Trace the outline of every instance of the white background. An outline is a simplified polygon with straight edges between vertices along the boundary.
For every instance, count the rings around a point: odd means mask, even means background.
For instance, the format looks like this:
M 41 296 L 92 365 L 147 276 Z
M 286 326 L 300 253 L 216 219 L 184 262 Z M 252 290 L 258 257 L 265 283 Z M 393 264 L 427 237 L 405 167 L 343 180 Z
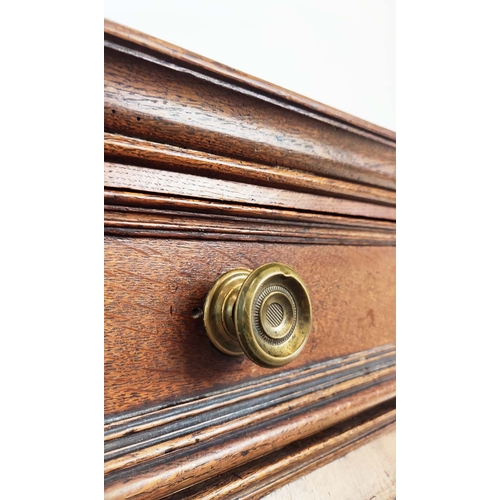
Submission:
M 395 95 L 395 0 L 273 0 L 257 0 L 249 1 L 221 0 L 210 1 L 196 0 L 106 0 L 104 12 L 107 18 L 197 53 L 229 66 L 392 130 L 396 130 Z

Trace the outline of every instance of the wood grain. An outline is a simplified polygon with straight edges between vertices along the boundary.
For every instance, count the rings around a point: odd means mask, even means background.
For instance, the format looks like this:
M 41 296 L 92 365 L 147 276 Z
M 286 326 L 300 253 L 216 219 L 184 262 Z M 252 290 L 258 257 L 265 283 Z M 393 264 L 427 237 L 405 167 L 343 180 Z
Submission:
M 231 469 L 273 452 L 295 441 L 308 437 L 341 421 L 354 416 L 367 409 L 389 400 L 395 396 L 395 380 L 391 379 L 371 387 L 332 401 L 327 399 L 320 402 L 315 412 L 296 414 L 292 411 L 284 417 L 268 421 L 265 425 L 247 427 L 243 433 L 235 433 L 221 441 L 215 440 L 196 453 L 189 449 L 168 454 L 143 464 L 114 473 L 110 473 L 107 477 L 105 495 L 106 500 L 122 498 L 140 498 L 159 499 Z
M 338 500 L 396 500 L 396 426 L 395 422 L 375 432 L 363 440 L 347 446 L 325 458 L 317 460 L 307 468 L 297 468 L 293 475 L 279 479 L 274 483 L 263 484 L 269 491 L 278 485 L 278 489 L 269 494 L 264 492 L 259 488 L 256 495 L 251 493 L 253 500 L 260 497 L 266 500 L 309 500 L 327 498 Z M 240 494 L 239 499 L 250 498 Z M 288 480 L 290 484 L 282 484 Z
M 108 41 L 105 44 L 105 131 L 219 155 L 273 166 L 277 165 L 339 179 L 395 190 L 395 145 L 348 130 L 276 105 L 266 100 L 231 89 L 174 65 L 150 57 L 143 59 L 139 53 Z
M 278 382 L 277 377 L 264 378 L 243 386 L 235 386 L 227 390 L 186 403 L 132 417 L 124 417 L 109 424 L 105 437 L 105 473 L 137 464 L 189 446 L 202 447 L 215 437 L 229 436 L 248 429 L 248 425 L 258 425 L 292 412 L 315 412 L 308 409 L 322 400 L 339 398 L 348 390 L 351 394 L 395 376 L 395 358 L 393 349 L 373 354 L 378 350 L 361 352 L 349 359 L 339 359 L 310 366 L 305 370 L 297 370 L 284 376 Z
M 247 432 L 250 427 L 263 424 L 272 419 L 275 423 L 279 416 L 285 414 L 289 415 L 305 408 L 309 409 L 308 418 L 314 418 L 315 412 L 311 407 L 316 402 L 323 404 L 326 398 L 330 398 L 334 395 L 340 394 L 348 388 L 352 389 L 366 386 L 357 386 L 346 382 L 334 387 L 303 396 L 294 401 L 275 405 L 265 411 L 258 411 L 256 406 L 256 412 L 230 421 L 218 424 L 216 419 L 211 425 L 201 429 L 196 429 L 184 434 L 178 431 L 172 434 L 179 436 L 175 438 L 167 434 L 157 435 L 156 439 L 150 439 L 145 442 L 139 442 L 136 438 L 134 443 L 116 450 L 112 450 L 105 455 L 105 463 L 104 472 L 109 475 L 117 471 L 135 466 L 168 455 L 169 459 L 175 456 L 176 451 L 183 451 L 188 448 L 193 452 L 203 449 L 216 438 L 220 441 L 224 439 L 229 439 L 233 436 L 243 431 Z M 387 381 L 389 375 L 394 376 L 394 370 L 386 370 L 365 379 L 371 382 L 383 380 Z M 123 444 L 128 439 L 120 439 Z M 145 434 L 154 434 L 150 432 Z
M 363 228 L 359 229 L 330 227 L 320 224 L 300 225 L 253 219 L 247 220 L 236 219 L 222 216 L 201 216 L 197 217 L 192 214 L 180 214 L 175 212 L 165 213 L 144 209 L 115 206 L 107 206 L 105 212 L 105 234 L 124 236 L 194 239 L 202 239 L 236 241 L 257 241 L 318 244 L 369 245 L 395 245 L 395 233 L 386 231 L 371 231 Z
M 296 475 L 345 452 L 391 425 L 395 417 L 395 133 L 130 29 L 106 21 L 104 114 L 105 134 L 105 497 L 114 498 L 257 498 Z M 276 260 L 294 268 L 308 286 L 314 313 L 312 333 L 303 353 L 288 366 L 274 371 L 259 367 L 244 357 L 228 357 L 212 346 L 204 330 L 201 308 L 208 290 L 221 274 L 236 267 L 254 268 Z
M 263 377 L 249 384 L 234 385 L 228 389 L 154 411 L 115 418 L 106 426 L 105 471 L 106 496 L 112 498 L 158 497 L 158 488 L 165 494 L 173 493 L 198 482 L 197 478 L 211 480 L 236 466 L 241 466 L 264 454 L 272 453 L 291 443 L 320 431 L 335 423 L 354 417 L 354 422 L 361 423 L 359 413 L 369 409 L 361 421 L 373 420 L 394 408 L 395 346 L 385 346 L 287 372 L 279 372 L 274 376 Z M 349 438 L 349 443 L 354 444 L 367 436 L 357 433 Z M 285 468 L 279 467 L 280 477 L 285 477 L 287 469 L 297 463 L 292 459 Z M 258 475 L 257 482 L 262 487 L 267 483 Z M 205 476 L 192 475 L 194 466 L 196 473 L 205 471 Z M 221 450 L 228 446 L 228 454 L 221 457 Z M 150 492 L 146 484 L 155 484 L 154 491 Z M 269 432 L 275 433 L 273 439 L 269 439 Z M 214 453 L 220 457 L 214 461 Z
M 259 409 L 259 405 L 255 407 L 255 413 L 229 421 L 219 423 L 220 417 L 211 422 L 211 426 L 199 424 L 189 432 L 182 434 L 182 430 L 178 430 L 169 434 L 159 434 L 151 432 L 142 433 L 146 436 L 156 435 L 144 441 L 140 441 L 141 437 L 131 436 L 135 439 L 123 438 L 119 440 L 121 448 L 109 450 L 105 455 L 105 473 L 110 474 L 121 469 L 128 468 L 169 454 L 169 458 L 175 457 L 175 452 L 190 447 L 191 451 L 197 448 L 203 448 L 215 438 L 222 439 L 229 439 L 238 433 L 249 430 L 250 426 L 260 425 L 272 419 L 275 423 L 278 416 L 285 414 L 290 415 L 298 410 L 310 409 L 313 403 L 319 402 L 323 403 L 325 399 L 340 394 L 348 389 L 353 393 L 353 388 L 368 387 L 367 381 L 372 384 L 381 380 L 387 381 L 390 376 L 394 376 L 395 369 L 388 369 L 369 377 L 365 377 L 367 382 L 362 386 L 357 386 L 350 381 L 339 384 L 337 386 L 319 390 L 311 394 L 307 394 L 295 400 L 275 405 L 263 411 Z M 315 411 L 311 409 L 308 415 L 310 419 L 314 418 Z M 108 445 L 115 445 L 115 441 L 110 441 Z
M 394 207 L 379 205 L 345 199 L 322 196 L 306 193 L 297 193 L 274 188 L 257 186 L 181 173 L 177 172 L 161 171 L 150 168 L 104 162 L 104 185 L 109 188 L 116 188 L 205 199 L 226 201 L 250 204 L 261 206 L 272 206 L 302 210 L 394 220 L 396 212 Z
M 341 228 L 364 229 L 395 234 L 396 222 L 382 220 L 341 216 L 321 213 L 305 212 L 292 209 L 275 208 L 238 203 L 223 202 L 215 200 L 207 200 L 188 197 L 174 196 L 109 189 L 104 189 L 105 204 L 110 206 L 117 205 L 125 207 L 139 207 L 160 211 L 157 213 L 181 214 L 194 214 L 209 217 L 213 215 L 226 216 L 241 220 L 262 220 L 278 224 L 284 220 L 309 227 L 319 225 L 334 228 Z
M 395 430 L 395 411 L 392 403 L 388 403 L 368 411 L 350 420 L 327 429 L 310 437 L 295 442 L 273 453 L 221 475 L 175 494 L 168 496 L 168 500 L 214 500 L 219 498 L 234 499 L 259 499 L 289 482 L 294 481 L 372 441 Z
M 217 77 L 222 84 L 230 84 L 232 89 L 239 89 L 241 93 L 247 90 L 253 91 L 252 95 L 258 95 L 300 113 L 306 113 L 319 119 L 326 119 L 340 127 L 344 126 L 346 130 L 352 130 L 359 134 L 370 134 L 377 138 L 395 141 L 396 136 L 394 132 L 296 93 L 242 72 L 167 42 L 105 19 L 104 30 L 106 39 L 122 46 L 122 50 L 135 51 L 138 57 L 147 57 L 159 59 L 164 63 L 175 62 L 178 66 L 195 71 L 199 74 L 208 77 Z
M 133 435 L 169 424 L 199 416 L 211 411 L 224 409 L 224 413 L 230 414 L 239 405 L 253 405 L 253 400 L 260 399 L 259 404 L 270 397 L 283 398 L 286 393 L 294 398 L 296 394 L 304 395 L 309 392 L 314 392 L 314 387 L 339 383 L 345 380 L 357 380 L 363 384 L 363 377 L 394 366 L 395 362 L 395 346 L 390 345 L 378 347 L 303 367 L 284 371 L 275 371 L 256 380 L 207 394 L 184 402 L 167 405 L 163 408 L 129 413 L 107 418 L 105 425 L 105 441 L 117 440 L 127 435 Z M 201 420 L 207 421 L 211 419 L 201 416 Z M 241 412 L 237 408 L 236 413 Z
M 309 343 L 299 357 L 288 366 L 293 368 L 395 342 L 395 247 L 351 247 L 203 241 L 188 240 L 126 239 L 107 237 L 105 243 L 105 410 L 108 415 L 176 401 L 261 377 L 269 372 L 242 357 L 228 357 L 214 349 L 205 333 L 202 320 L 193 316 L 193 309 L 202 306 L 206 294 L 216 279 L 225 272 L 236 267 L 255 268 L 267 262 L 279 261 L 295 269 L 306 282 L 316 314 Z
M 271 166 L 226 158 L 218 155 L 190 150 L 166 144 L 159 144 L 154 142 L 131 138 L 118 134 L 104 133 L 104 148 L 105 158 L 112 162 L 128 164 L 141 165 L 186 173 L 203 174 L 209 177 L 244 182 L 255 185 L 288 189 L 303 192 L 333 195 L 394 205 L 396 200 L 396 195 L 393 191 L 337 180 L 279 166 Z

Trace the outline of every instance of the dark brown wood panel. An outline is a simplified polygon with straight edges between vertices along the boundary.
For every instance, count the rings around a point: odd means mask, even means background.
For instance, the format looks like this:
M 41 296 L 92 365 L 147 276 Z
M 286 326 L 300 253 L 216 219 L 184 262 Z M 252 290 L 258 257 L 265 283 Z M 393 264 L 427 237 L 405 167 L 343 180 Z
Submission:
M 260 455 L 277 450 L 288 444 L 374 407 L 361 419 L 374 418 L 394 409 L 395 368 L 395 345 L 388 345 L 292 370 L 274 372 L 268 376 L 244 385 L 236 385 L 184 403 L 114 419 L 106 425 L 105 458 L 105 472 L 106 496 L 138 494 L 147 498 L 151 493 L 145 484 L 155 484 L 155 495 L 178 491 L 187 485 L 201 480 L 201 472 L 210 478 L 217 476 L 238 464 L 244 464 Z M 214 462 L 213 458 L 226 446 L 227 454 Z M 259 487 L 267 483 L 261 476 L 256 482 Z M 355 444 L 349 430 L 345 435 L 350 443 Z M 364 439 L 359 434 L 354 440 Z M 268 431 L 274 435 L 270 440 Z
M 105 412 L 109 415 L 183 399 L 264 376 L 270 373 L 243 357 L 231 358 L 217 351 L 211 344 L 195 308 L 202 306 L 204 298 L 214 281 L 223 273 L 235 267 L 254 268 L 267 262 L 277 261 L 290 265 L 302 276 L 310 292 L 314 312 L 313 329 L 308 345 L 298 358 L 289 365 L 290 369 L 395 342 L 395 247 L 353 247 L 183 240 L 129 239 L 106 237 L 105 242 L 105 321 L 106 325 L 105 358 Z
M 329 213 L 394 220 L 396 216 L 396 211 L 394 207 L 341 198 L 336 198 L 306 193 L 298 193 L 281 189 L 253 185 L 169 171 L 161 171 L 150 168 L 104 162 L 104 183 L 106 187 L 126 189 L 188 197 L 195 197 L 212 200 L 219 200 L 250 204 L 261 206 L 270 206 Z
M 346 454 L 387 432 L 394 431 L 396 414 L 392 401 L 360 415 L 360 416 L 327 429 L 311 437 L 296 442 L 251 463 L 217 476 L 213 479 L 178 493 L 168 496 L 168 500 L 216 500 L 222 498 L 236 498 L 240 500 L 249 499 L 256 500 L 287 483 L 293 481 Z
M 192 70 L 207 77 L 218 78 L 220 82 L 230 86 L 234 89 L 238 88 L 242 91 L 249 90 L 266 98 L 301 113 L 309 113 L 319 119 L 324 119 L 359 134 L 366 133 L 380 139 L 386 139 L 393 142 L 396 138 L 395 132 L 369 122 L 266 81 L 187 50 L 183 48 L 114 22 L 105 19 L 104 29 L 105 39 L 117 44 L 125 50 L 132 51 L 143 57 L 153 57 L 165 63 L 174 62 L 178 65 Z
M 322 175 L 395 190 L 395 145 L 364 136 L 276 105 L 270 102 L 231 89 L 177 68 L 120 51 L 117 46 L 108 43 L 105 52 L 105 102 L 104 111 L 106 131 L 147 140 L 274 166 L 278 165 Z
M 336 195 L 394 205 L 396 200 L 396 195 L 394 191 L 362 185 L 321 176 L 279 166 L 271 166 L 253 163 L 241 160 L 234 160 L 204 152 L 195 151 L 180 147 L 127 137 L 119 134 L 104 133 L 104 148 L 105 158 L 117 163 L 151 166 L 161 169 L 204 175 L 209 177 L 246 182 L 257 185 L 292 189 L 299 192 L 307 192 L 319 194 Z

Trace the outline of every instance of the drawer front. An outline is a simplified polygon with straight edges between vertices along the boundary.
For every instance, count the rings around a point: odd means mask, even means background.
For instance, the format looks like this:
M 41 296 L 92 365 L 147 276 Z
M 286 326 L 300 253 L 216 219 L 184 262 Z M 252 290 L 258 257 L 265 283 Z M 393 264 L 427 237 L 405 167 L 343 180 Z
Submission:
M 233 357 L 222 354 L 211 345 L 196 308 L 203 308 L 204 298 L 217 278 L 226 271 L 240 267 L 253 269 L 265 263 L 277 261 L 285 263 L 297 271 L 308 287 L 313 309 L 313 328 L 305 348 L 293 362 L 280 370 L 290 370 L 395 342 L 395 247 L 363 247 L 205 241 L 106 237 L 105 244 L 106 307 L 105 311 L 106 331 L 106 394 L 105 411 L 110 415 L 166 404 L 233 386 L 269 375 L 269 369 L 259 367 L 244 356 Z

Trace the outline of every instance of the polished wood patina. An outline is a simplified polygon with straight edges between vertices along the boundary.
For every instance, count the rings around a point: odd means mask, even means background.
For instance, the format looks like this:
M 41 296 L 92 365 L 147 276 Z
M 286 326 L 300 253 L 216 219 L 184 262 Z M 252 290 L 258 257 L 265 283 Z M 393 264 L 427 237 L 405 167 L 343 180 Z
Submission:
M 395 425 L 395 137 L 394 133 L 133 30 L 105 22 L 104 174 L 105 208 L 105 498 L 258 498 L 290 480 L 342 455 Z M 254 269 L 268 262 L 281 262 L 295 270 L 308 288 L 313 313 L 311 333 L 302 353 L 287 365 L 270 371 L 242 357 L 227 356 L 214 347 L 205 332 L 203 316 L 204 299 L 218 277 L 234 268 Z

